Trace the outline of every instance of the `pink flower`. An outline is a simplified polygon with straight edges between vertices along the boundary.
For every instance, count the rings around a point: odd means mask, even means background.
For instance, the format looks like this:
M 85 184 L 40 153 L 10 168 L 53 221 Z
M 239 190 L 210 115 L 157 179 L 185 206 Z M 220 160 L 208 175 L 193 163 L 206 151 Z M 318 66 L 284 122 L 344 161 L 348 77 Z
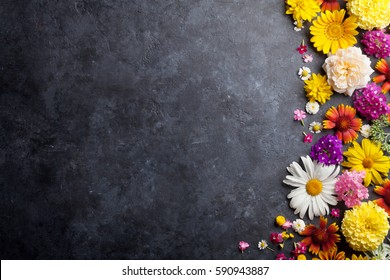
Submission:
M 279 253 L 281 254 L 277 254 L 276 259 L 277 260 L 287 260 L 287 259 L 284 253 Z
M 286 220 L 286 221 L 282 226 L 283 229 L 287 229 L 291 227 L 292 226 L 292 222 L 288 220 Z
M 313 139 L 313 135 L 309 133 L 309 134 L 304 133 L 304 137 L 303 142 L 306 143 L 312 143 Z
M 332 208 L 331 211 L 330 215 L 335 218 L 338 218 L 340 215 L 340 210 L 336 208 Z
M 363 199 L 367 199 L 369 195 L 368 190 L 362 183 L 364 177 L 366 173 L 364 170 L 358 172 L 354 170 L 350 171 L 346 170 L 345 172 L 338 177 L 338 180 L 335 185 L 335 191 L 338 196 L 337 199 L 341 201 L 342 199 L 348 208 L 352 208 L 353 206 L 360 205 Z
M 295 110 L 294 111 L 294 120 L 301 121 L 301 123 L 304 127 L 304 121 L 302 120 L 306 118 L 306 114 L 303 110 L 297 109 Z
M 245 251 L 250 245 L 246 242 L 244 241 L 240 241 L 239 244 L 239 250 L 241 250 L 241 252 Z
M 308 63 L 313 61 L 313 56 L 310 54 L 304 54 L 302 57 L 303 61 L 306 63 Z
M 273 232 L 275 233 L 271 233 L 270 237 L 270 241 L 273 243 L 277 244 L 278 243 L 282 243 L 283 241 L 283 237 L 282 233 L 277 233 Z
M 296 49 L 300 54 L 305 54 L 303 53 L 307 52 L 307 47 L 304 43 L 304 40 L 303 40 L 300 46 Z
M 294 246 L 295 248 L 292 252 L 293 255 L 296 256 L 300 255 L 301 254 L 305 254 L 307 250 L 307 246 L 302 242 L 297 242 L 299 243 L 294 243 Z

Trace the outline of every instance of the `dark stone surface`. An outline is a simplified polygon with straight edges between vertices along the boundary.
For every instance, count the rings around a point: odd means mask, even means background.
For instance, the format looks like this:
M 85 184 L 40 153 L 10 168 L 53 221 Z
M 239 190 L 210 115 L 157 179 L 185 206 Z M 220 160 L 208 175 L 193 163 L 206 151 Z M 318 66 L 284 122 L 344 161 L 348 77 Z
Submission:
M 268 239 L 269 233 L 278 229 L 273 224 L 275 216 L 281 214 L 291 219 L 296 219 L 285 198 L 290 189 L 282 183 L 288 164 L 309 152 L 310 146 L 301 142 L 303 127 L 293 120 L 293 110 L 304 106 L 306 101 L 302 85 L 296 74 L 303 61 L 295 50 L 305 34 L 293 32 L 291 17 L 284 15 L 284 4 L 261 0 L 143 1 L 92 0 L 64 1 L 41 0 L 33 1 L 3 0 L 0 6 L 0 37 L 2 45 L 0 52 L 1 184 L 0 229 L 1 233 L 0 256 L 5 259 L 274 259 L 272 251 L 259 252 L 255 246 L 260 239 Z M 316 116 L 310 116 L 309 121 L 320 120 L 328 107 L 346 98 L 336 95 Z M 247 240 L 253 246 L 244 255 L 237 250 L 237 242 Z M 310 67 L 318 72 L 324 57 L 317 54 Z

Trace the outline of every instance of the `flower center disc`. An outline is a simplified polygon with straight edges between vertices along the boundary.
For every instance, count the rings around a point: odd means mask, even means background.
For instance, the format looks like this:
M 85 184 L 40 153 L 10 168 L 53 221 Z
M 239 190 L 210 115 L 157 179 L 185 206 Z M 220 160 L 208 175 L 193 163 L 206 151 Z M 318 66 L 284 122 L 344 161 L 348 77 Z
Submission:
M 384 200 L 387 205 L 390 205 L 390 189 L 386 189 L 384 196 Z
M 363 167 L 367 169 L 373 168 L 372 167 L 374 163 L 372 159 L 370 158 L 365 158 L 363 161 Z
M 313 131 L 317 132 L 318 131 L 320 130 L 320 126 L 318 125 L 314 125 L 313 127 Z
M 322 191 L 323 186 L 321 181 L 320 181 L 316 179 L 310 179 L 306 184 L 306 189 L 307 193 L 311 195 L 311 196 L 315 196 L 319 195 Z
M 329 39 L 334 40 L 338 40 L 343 37 L 344 33 L 343 27 L 339 24 L 341 23 L 333 22 L 329 24 L 326 29 L 326 35 L 327 35 Z
M 316 243 L 320 243 L 327 242 L 328 240 L 328 233 L 325 231 L 321 229 L 318 229 L 314 232 L 313 237 L 314 241 L 316 241 Z
M 344 118 L 341 118 L 337 124 L 338 129 L 342 131 L 347 130 L 349 128 L 350 124 L 348 120 Z

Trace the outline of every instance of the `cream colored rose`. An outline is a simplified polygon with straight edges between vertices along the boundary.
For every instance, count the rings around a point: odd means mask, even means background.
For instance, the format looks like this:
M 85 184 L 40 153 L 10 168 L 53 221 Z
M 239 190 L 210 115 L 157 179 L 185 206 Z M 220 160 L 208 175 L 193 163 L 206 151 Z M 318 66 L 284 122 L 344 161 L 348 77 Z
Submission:
M 337 50 L 335 54 L 328 54 L 328 57 L 322 67 L 325 71 L 327 75 L 327 81 L 334 91 L 350 96 L 353 94 L 354 90 L 365 87 L 370 80 L 370 75 L 375 71 L 370 67 L 371 61 L 367 56 L 363 54 L 360 48 L 354 47 L 349 47 L 349 48 Z

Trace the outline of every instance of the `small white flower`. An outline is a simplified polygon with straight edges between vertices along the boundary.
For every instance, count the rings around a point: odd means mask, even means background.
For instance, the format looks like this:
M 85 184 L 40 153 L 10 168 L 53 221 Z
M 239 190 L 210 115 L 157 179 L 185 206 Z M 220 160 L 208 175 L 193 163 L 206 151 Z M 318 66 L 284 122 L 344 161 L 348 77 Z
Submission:
M 362 126 L 360 130 L 361 134 L 364 138 L 368 138 L 370 136 L 371 130 L 371 126 L 368 124 L 366 124 Z
M 267 242 L 265 241 L 267 240 L 261 240 L 258 244 L 258 248 L 261 250 L 263 250 L 267 248 L 268 246 Z
M 318 102 L 314 101 L 315 102 L 307 102 L 306 105 L 306 109 L 307 113 L 312 114 L 313 114 L 313 115 L 318 113 L 320 106 Z
M 323 128 L 321 123 L 317 122 L 313 121 L 315 122 L 310 123 L 309 128 L 310 132 L 317 134 L 321 132 Z
M 299 233 L 303 231 L 304 230 L 306 226 L 304 221 L 301 219 L 296 219 L 293 223 L 292 228 L 293 228 L 295 232 Z
M 298 74 L 300 76 L 301 80 L 308 80 L 311 76 L 311 70 L 307 67 L 304 66 L 299 69 Z

